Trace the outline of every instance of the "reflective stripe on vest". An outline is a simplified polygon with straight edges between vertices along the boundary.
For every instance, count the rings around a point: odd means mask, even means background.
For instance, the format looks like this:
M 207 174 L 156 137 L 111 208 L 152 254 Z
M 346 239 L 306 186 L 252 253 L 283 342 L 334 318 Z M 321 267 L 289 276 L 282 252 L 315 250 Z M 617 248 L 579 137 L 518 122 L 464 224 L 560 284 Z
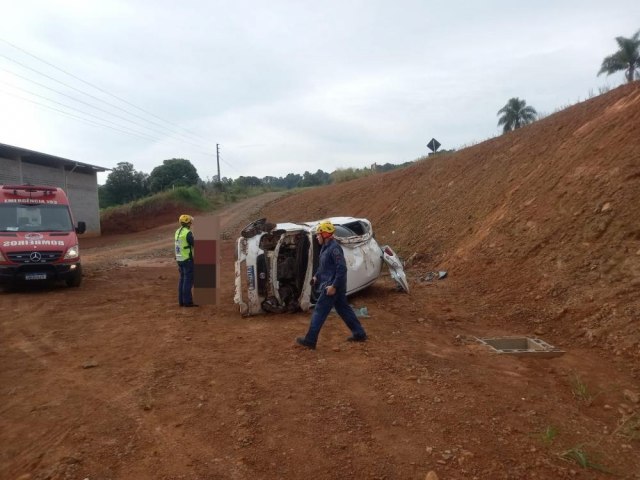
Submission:
M 192 252 L 192 247 L 188 244 L 187 240 L 187 236 L 190 231 L 189 229 L 184 227 L 180 227 L 175 234 L 175 255 L 178 262 L 186 260 L 191 259 L 193 255 Z

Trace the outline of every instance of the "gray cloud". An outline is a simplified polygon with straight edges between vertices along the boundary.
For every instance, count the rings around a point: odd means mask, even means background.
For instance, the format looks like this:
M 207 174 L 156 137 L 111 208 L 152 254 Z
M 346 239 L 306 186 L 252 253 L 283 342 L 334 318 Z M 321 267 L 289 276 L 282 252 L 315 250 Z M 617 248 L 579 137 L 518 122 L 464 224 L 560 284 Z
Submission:
M 215 176 L 215 144 L 221 144 L 223 176 L 281 175 L 389 162 L 399 163 L 423 156 L 429 139 L 436 136 L 445 148 L 457 148 L 498 134 L 496 111 L 513 95 L 525 99 L 539 111 L 548 113 L 584 98 L 604 85 L 618 86 L 623 76 L 595 77 L 603 57 L 615 51 L 614 36 L 630 36 L 639 28 L 640 8 L 637 1 L 542 1 L 529 5 L 499 0 L 480 3 L 423 1 L 233 2 L 188 1 L 178 6 L 173 2 L 139 1 L 80 2 L 27 0 L 6 10 L 1 38 L 130 103 L 123 103 L 0 41 L 0 110 L 0 142 L 111 167 L 120 161 L 130 161 L 137 169 L 148 172 L 168 157 L 190 158 L 203 178 Z M 37 100 L 26 89 L 116 123 L 111 127 L 143 133 L 143 138 L 91 125 L 25 100 Z M 114 105 L 145 118 L 131 117 L 132 123 L 108 116 L 18 78 L 11 71 L 123 115 Z M 16 61 L 67 83 L 72 89 L 17 65 Z M 91 93 L 109 104 L 84 96 L 73 88 Z M 71 112 L 40 98 L 37 102 Z

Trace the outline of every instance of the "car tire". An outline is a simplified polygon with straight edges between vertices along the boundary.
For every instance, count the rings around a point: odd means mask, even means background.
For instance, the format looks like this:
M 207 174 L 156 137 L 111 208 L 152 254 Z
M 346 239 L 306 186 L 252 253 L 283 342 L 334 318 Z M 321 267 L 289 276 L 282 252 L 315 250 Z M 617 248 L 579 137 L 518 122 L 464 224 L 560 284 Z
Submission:
M 69 287 L 74 287 L 72 288 L 78 287 L 81 285 L 82 279 L 82 271 L 79 269 L 73 276 L 66 280 L 66 285 Z

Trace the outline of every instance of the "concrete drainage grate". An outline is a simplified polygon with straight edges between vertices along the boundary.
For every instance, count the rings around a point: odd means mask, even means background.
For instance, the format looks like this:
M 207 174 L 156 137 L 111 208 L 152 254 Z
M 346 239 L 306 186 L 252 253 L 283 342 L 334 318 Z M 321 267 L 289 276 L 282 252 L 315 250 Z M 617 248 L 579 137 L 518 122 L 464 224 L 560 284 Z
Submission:
M 549 358 L 559 356 L 565 353 L 565 352 L 553 346 L 538 338 L 520 337 L 508 337 L 476 338 L 479 342 L 489 347 L 494 353 L 515 355 L 520 356 L 529 356 Z

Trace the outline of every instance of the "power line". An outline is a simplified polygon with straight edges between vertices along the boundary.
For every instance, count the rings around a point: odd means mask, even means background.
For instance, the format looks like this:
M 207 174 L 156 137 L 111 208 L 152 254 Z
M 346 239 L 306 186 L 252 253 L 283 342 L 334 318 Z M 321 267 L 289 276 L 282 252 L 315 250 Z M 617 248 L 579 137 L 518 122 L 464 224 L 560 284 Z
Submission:
M 81 121 L 88 124 L 109 128 L 120 132 L 128 135 L 140 137 L 153 140 L 158 140 L 155 138 L 147 135 L 143 133 L 140 133 L 123 130 L 119 128 L 104 124 L 69 113 L 59 109 L 55 108 L 34 100 L 26 98 L 4 90 L 0 90 L 3 93 L 14 97 L 57 112 L 67 116 Z
M 23 64 L 0 53 L 0 56 L 24 68 L 34 72 L 62 85 L 76 91 L 93 99 L 106 104 L 112 107 L 142 120 L 160 127 L 166 129 L 167 127 L 130 112 L 118 106 L 108 102 L 96 96 L 86 92 L 37 70 Z M 200 144 L 195 144 L 187 139 L 179 139 L 179 140 L 201 148 L 209 149 L 208 147 Z M 30 79 L 24 77 L 10 70 L 3 68 L 3 70 L 37 84 L 42 85 Z M 105 112 L 111 115 L 121 118 L 124 118 L 110 112 Z M 172 136 L 170 134 L 160 132 L 164 135 Z M 134 123 L 133 121 L 125 118 L 125 120 Z M 45 86 L 45 88 L 55 91 L 55 90 Z M 142 127 L 152 130 L 150 127 Z M 68 95 L 62 94 L 63 95 L 69 97 Z M 94 108 L 99 108 L 91 105 Z
M 33 100 L 4 90 L 0 90 L 1 92 L 19 99 L 47 108 L 75 119 L 82 120 L 91 125 L 107 127 L 119 132 L 142 138 L 163 142 L 164 138 L 152 136 L 146 133 L 131 129 L 126 131 L 119 127 L 125 127 L 107 119 L 96 116 L 79 109 L 27 90 L 14 86 L 3 81 L 0 82 L 22 91 L 30 95 L 41 98 L 45 100 L 82 114 L 112 125 L 106 125 L 97 121 L 78 116 Z M 219 157 L 217 158 L 221 160 L 234 170 L 238 171 L 233 165 Z M 214 155 L 210 153 L 202 151 L 197 152 L 203 155 L 213 157 Z
M 162 141 L 163 139 L 151 136 L 143 132 L 123 130 L 115 123 L 98 117 L 94 117 L 106 122 L 111 123 L 117 126 L 108 125 L 94 120 L 88 119 L 42 103 L 4 90 L 0 89 L 0 93 L 4 93 L 6 95 L 12 96 L 21 100 L 29 102 L 41 107 L 45 108 L 92 126 L 105 127 L 130 136 L 153 140 L 158 140 Z M 235 166 L 221 159 L 225 163 L 230 167 L 237 172 L 238 171 Z M 214 155 L 204 152 L 197 152 L 203 155 L 210 156 Z M 62 104 L 60 104 L 66 108 L 72 108 Z
M 65 111 L 19 95 L 0 89 L 0 92 L 31 103 L 65 115 L 71 118 L 82 121 L 90 125 L 97 126 L 106 127 L 119 132 L 132 136 L 157 141 L 163 141 L 163 138 L 152 136 L 146 133 L 131 129 L 129 130 L 123 130 L 121 125 L 106 119 L 93 115 L 81 110 L 32 92 L 13 86 L 13 87 L 31 95 L 41 98 L 47 101 L 51 102 L 101 121 L 112 125 L 106 124 L 70 113 Z M 221 158 L 219 158 L 236 172 L 238 170 L 233 165 Z M 213 157 L 214 155 L 208 152 L 198 151 L 202 155 Z M 6 82 L 0 81 L 3 84 L 12 86 Z
M 123 126 L 118 124 L 109 120 L 91 114 L 84 111 L 55 100 L 49 98 L 45 96 L 14 86 L 3 81 L 0 82 L 22 91 L 28 94 L 45 100 L 69 109 L 100 120 L 121 127 Z M 136 132 L 144 134 L 153 139 L 162 141 L 163 139 L 160 137 L 153 137 L 143 132 Z M 147 126 L 142 128 L 148 128 Z M 124 119 L 128 121 L 130 120 Z M 162 134 L 162 132 L 159 133 Z
M 143 121 L 175 133 L 185 138 L 178 138 L 165 132 L 161 132 L 142 124 L 99 107 L 47 86 L 34 80 L 2 67 L 1 69 L 17 77 L 35 84 L 41 87 L 102 112 L 161 135 L 165 135 L 171 139 L 204 149 L 209 150 L 207 146 L 191 142 L 185 135 L 156 122 L 143 117 L 121 107 L 73 86 L 0 53 L 1 57 L 26 69 L 111 107 Z M 1 82 L 14 88 L 90 117 L 112 125 L 108 125 L 72 114 L 27 98 L 4 91 L 4 93 L 86 123 L 90 125 L 106 127 L 124 134 L 159 141 L 164 140 L 119 124 L 38 94 L 5 82 Z M 187 130 L 137 106 L 132 103 L 74 75 L 31 53 L 1 38 L 1 41 L 20 51 L 105 94 L 116 99 L 168 124 L 173 125 L 186 132 L 193 137 L 205 139 L 192 133 Z M 217 157 L 231 168 L 237 171 L 236 167 L 224 159 Z M 197 152 L 210 157 L 214 155 L 206 152 Z M 131 131 L 123 130 L 124 127 Z
M 15 49 L 16 49 L 61 72 L 91 87 L 136 109 L 142 112 L 188 133 L 202 140 L 207 141 L 205 138 L 193 133 L 188 130 L 174 123 L 164 119 L 138 106 L 91 83 L 49 62 L 26 50 L 0 37 L 0 41 L 1 41 Z M 144 120 L 152 122 L 146 119 Z M 165 125 L 163 128 L 167 128 Z
M 106 110 L 77 99 L 62 92 L 57 91 L 48 87 L 40 85 L 72 100 L 79 102 L 97 110 L 125 121 L 149 130 L 160 135 L 165 135 L 165 133 L 151 128 Z M 14 88 L 30 95 L 32 95 L 57 104 L 92 117 L 99 118 L 100 120 L 107 121 L 110 123 L 117 124 L 103 118 L 98 117 L 87 112 L 62 103 L 45 96 L 36 93 L 15 85 L 0 80 L 0 83 Z M 161 138 L 157 139 L 161 141 Z

